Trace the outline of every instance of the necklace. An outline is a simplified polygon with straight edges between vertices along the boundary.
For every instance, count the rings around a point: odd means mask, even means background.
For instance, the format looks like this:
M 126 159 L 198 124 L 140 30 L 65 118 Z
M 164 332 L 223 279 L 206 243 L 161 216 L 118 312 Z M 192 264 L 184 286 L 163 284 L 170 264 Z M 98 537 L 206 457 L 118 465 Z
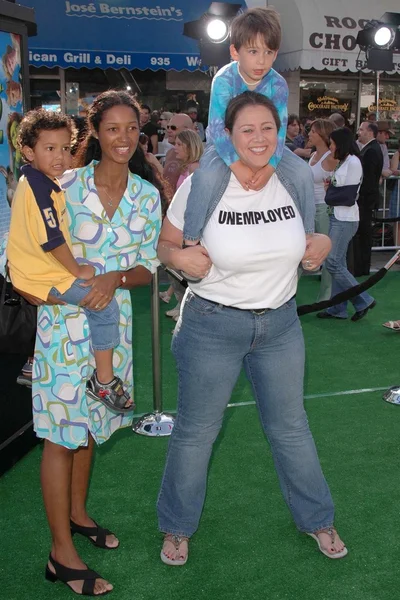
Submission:
M 107 204 L 111 207 L 113 207 L 113 198 L 108 194 L 107 190 L 104 189 L 104 191 L 108 197 L 110 199 L 107 202 Z
M 246 85 L 251 86 L 255 86 L 259 84 L 262 80 L 263 78 L 260 79 L 256 81 L 252 82 L 248 82 L 243 76 L 240 71 L 240 67 L 238 65 L 238 73 L 240 77 Z

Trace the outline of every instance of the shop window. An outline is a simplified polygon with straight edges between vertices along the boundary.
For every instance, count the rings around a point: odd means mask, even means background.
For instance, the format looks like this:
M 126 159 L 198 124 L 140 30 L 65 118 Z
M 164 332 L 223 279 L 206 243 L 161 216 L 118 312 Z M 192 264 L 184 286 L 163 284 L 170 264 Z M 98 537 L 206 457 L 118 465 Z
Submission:
M 348 121 L 350 125 L 354 124 L 356 117 L 357 91 L 358 81 L 350 79 L 342 80 L 318 78 L 308 79 L 303 78 L 300 82 L 300 117 L 323 118 L 327 118 L 331 114 L 335 112 L 340 112 Z

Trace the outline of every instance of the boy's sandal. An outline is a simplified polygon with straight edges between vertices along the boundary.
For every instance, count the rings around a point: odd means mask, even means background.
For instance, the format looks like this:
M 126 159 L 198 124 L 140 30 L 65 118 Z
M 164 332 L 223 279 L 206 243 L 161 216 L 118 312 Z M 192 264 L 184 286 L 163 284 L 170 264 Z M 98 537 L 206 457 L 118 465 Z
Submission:
M 400 331 L 400 320 L 395 320 L 397 321 L 389 321 L 383 324 L 384 328 L 388 328 L 394 331 Z
M 188 548 L 189 538 L 172 534 L 166 534 L 164 538 L 163 548 L 162 548 L 160 557 L 163 562 L 168 565 L 173 566 L 182 566 L 187 563 L 188 557 Z M 186 554 L 183 558 L 171 559 L 164 553 L 164 546 L 167 541 L 173 544 L 178 557 L 180 556 L 180 552 L 181 544 L 186 542 L 187 546 Z
M 114 377 L 111 382 L 104 384 L 99 382 L 97 378 L 97 373 L 95 370 L 90 379 L 87 381 L 86 390 L 87 395 L 94 400 L 101 402 L 111 410 L 123 414 L 132 412 L 135 408 L 133 404 L 127 407 L 125 405 L 130 398 L 124 389 L 122 380 L 118 377 Z
M 58 580 L 65 584 L 73 591 L 79 595 L 94 596 L 104 596 L 113 590 L 108 590 L 98 594 L 94 593 L 95 584 L 97 579 L 104 579 L 98 573 L 90 569 L 73 569 L 66 567 L 54 560 L 50 552 L 49 561 L 56 571 L 53 573 L 46 564 L 45 577 L 47 581 L 54 582 Z M 81 594 L 72 589 L 68 582 L 77 581 L 81 580 L 83 581 L 83 585 Z
M 119 545 L 111 547 L 106 544 L 106 535 L 115 535 L 111 531 L 100 526 L 92 519 L 96 526 L 90 527 L 81 526 L 70 520 L 71 535 L 78 534 L 88 538 L 91 543 L 95 546 L 100 548 L 109 550 L 113 550 L 118 549 Z
M 313 533 L 306 533 L 310 536 L 317 542 L 319 550 L 327 557 L 333 559 L 337 559 L 345 557 L 347 555 L 348 551 L 346 547 L 343 548 L 343 550 L 335 552 L 330 552 L 329 549 L 323 547 L 319 538 L 319 535 L 322 533 L 328 534 L 331 539 L 332 546 L 334 545 L 336 536 L 338 535 L 336 529 L 332 527 L 328 527 L 319 530 Z

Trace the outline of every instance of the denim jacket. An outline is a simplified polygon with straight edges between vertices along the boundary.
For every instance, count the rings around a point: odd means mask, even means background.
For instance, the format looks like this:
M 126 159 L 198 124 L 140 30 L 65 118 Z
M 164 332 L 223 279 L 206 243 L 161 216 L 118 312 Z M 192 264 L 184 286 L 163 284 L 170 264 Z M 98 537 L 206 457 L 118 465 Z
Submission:
M 302 218 L 305 231 L 306 234 L 314 233 L 315 207 L 313 178 L 311 170 L 304 161 L 285 147 L 282 158 L 276 169 L 276 173 L 280 181 L 293 200 Z M 231 175 L 231 170 L 226 166 L 226 171 L 221 179 L 219 188 L 212 201 L 207 212 L 205 223 L 206 225 L 221 199 L 227 188 Z

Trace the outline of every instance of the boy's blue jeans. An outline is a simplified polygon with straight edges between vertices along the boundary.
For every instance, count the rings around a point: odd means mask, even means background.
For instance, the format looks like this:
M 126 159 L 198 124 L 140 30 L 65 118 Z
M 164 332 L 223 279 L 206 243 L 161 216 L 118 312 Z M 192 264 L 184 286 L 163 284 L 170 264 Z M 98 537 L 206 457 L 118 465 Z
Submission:
M 102 310 L 96 311 L 82 307 L 86 315 L 88 322 L 90 331 L 93 350 L 106 350 L 114 348 L 118 345 L 120 340 L 119 331 L 119 309 L 117 301 L 114 297 L 107 307 Z M 86 281 L 77 279 L 67 291 L 62 294 L 54 287 L 50 290 L 50 294 L 72 305 L 78 305 L 89 292 L 91 287 L 82 287 L 80 284 Z
M 200 239 L 205 226 L 208 220 L 225 191 L 231 173 L 230 169 L 219 156 L 213 144 L 208 144 L 200 162 L 200 167 L 192 174 L 192 184 L 186 207 L 183 236 L 184 240 L 196 241 Z M 306 233 L 314 232 L 314 216 L 315 212 L 313 179 L 311 170 L 306 162 L 297 156 L 286 147 L 276 170 L 279 179 L 293 199 L 302 217 Z
M 270 445 L 283 496 L 299 530 L 305 532 L 313 532 L 332 525 L 334 521 L 334 507 L 330 492 L 322 471 L 303 404 L 304 342 L 294 297 L 277 309 L 258 314 L 250 310 L 240 310 L 223 306 L 199 297 L 188 290 L 172 344 L 172 349 L 178 368 L 178 413 L 169 443 L 165 468 L 157 505 L 160 531 L 190 537 L 197 529 L 205 500 L 208 468 L 213 445 L 222 426 L 224 413 L 242 368 L 251 384 L 262 426 Z M 243 484 L 236 480 L 233 485 L 239 487 Z

